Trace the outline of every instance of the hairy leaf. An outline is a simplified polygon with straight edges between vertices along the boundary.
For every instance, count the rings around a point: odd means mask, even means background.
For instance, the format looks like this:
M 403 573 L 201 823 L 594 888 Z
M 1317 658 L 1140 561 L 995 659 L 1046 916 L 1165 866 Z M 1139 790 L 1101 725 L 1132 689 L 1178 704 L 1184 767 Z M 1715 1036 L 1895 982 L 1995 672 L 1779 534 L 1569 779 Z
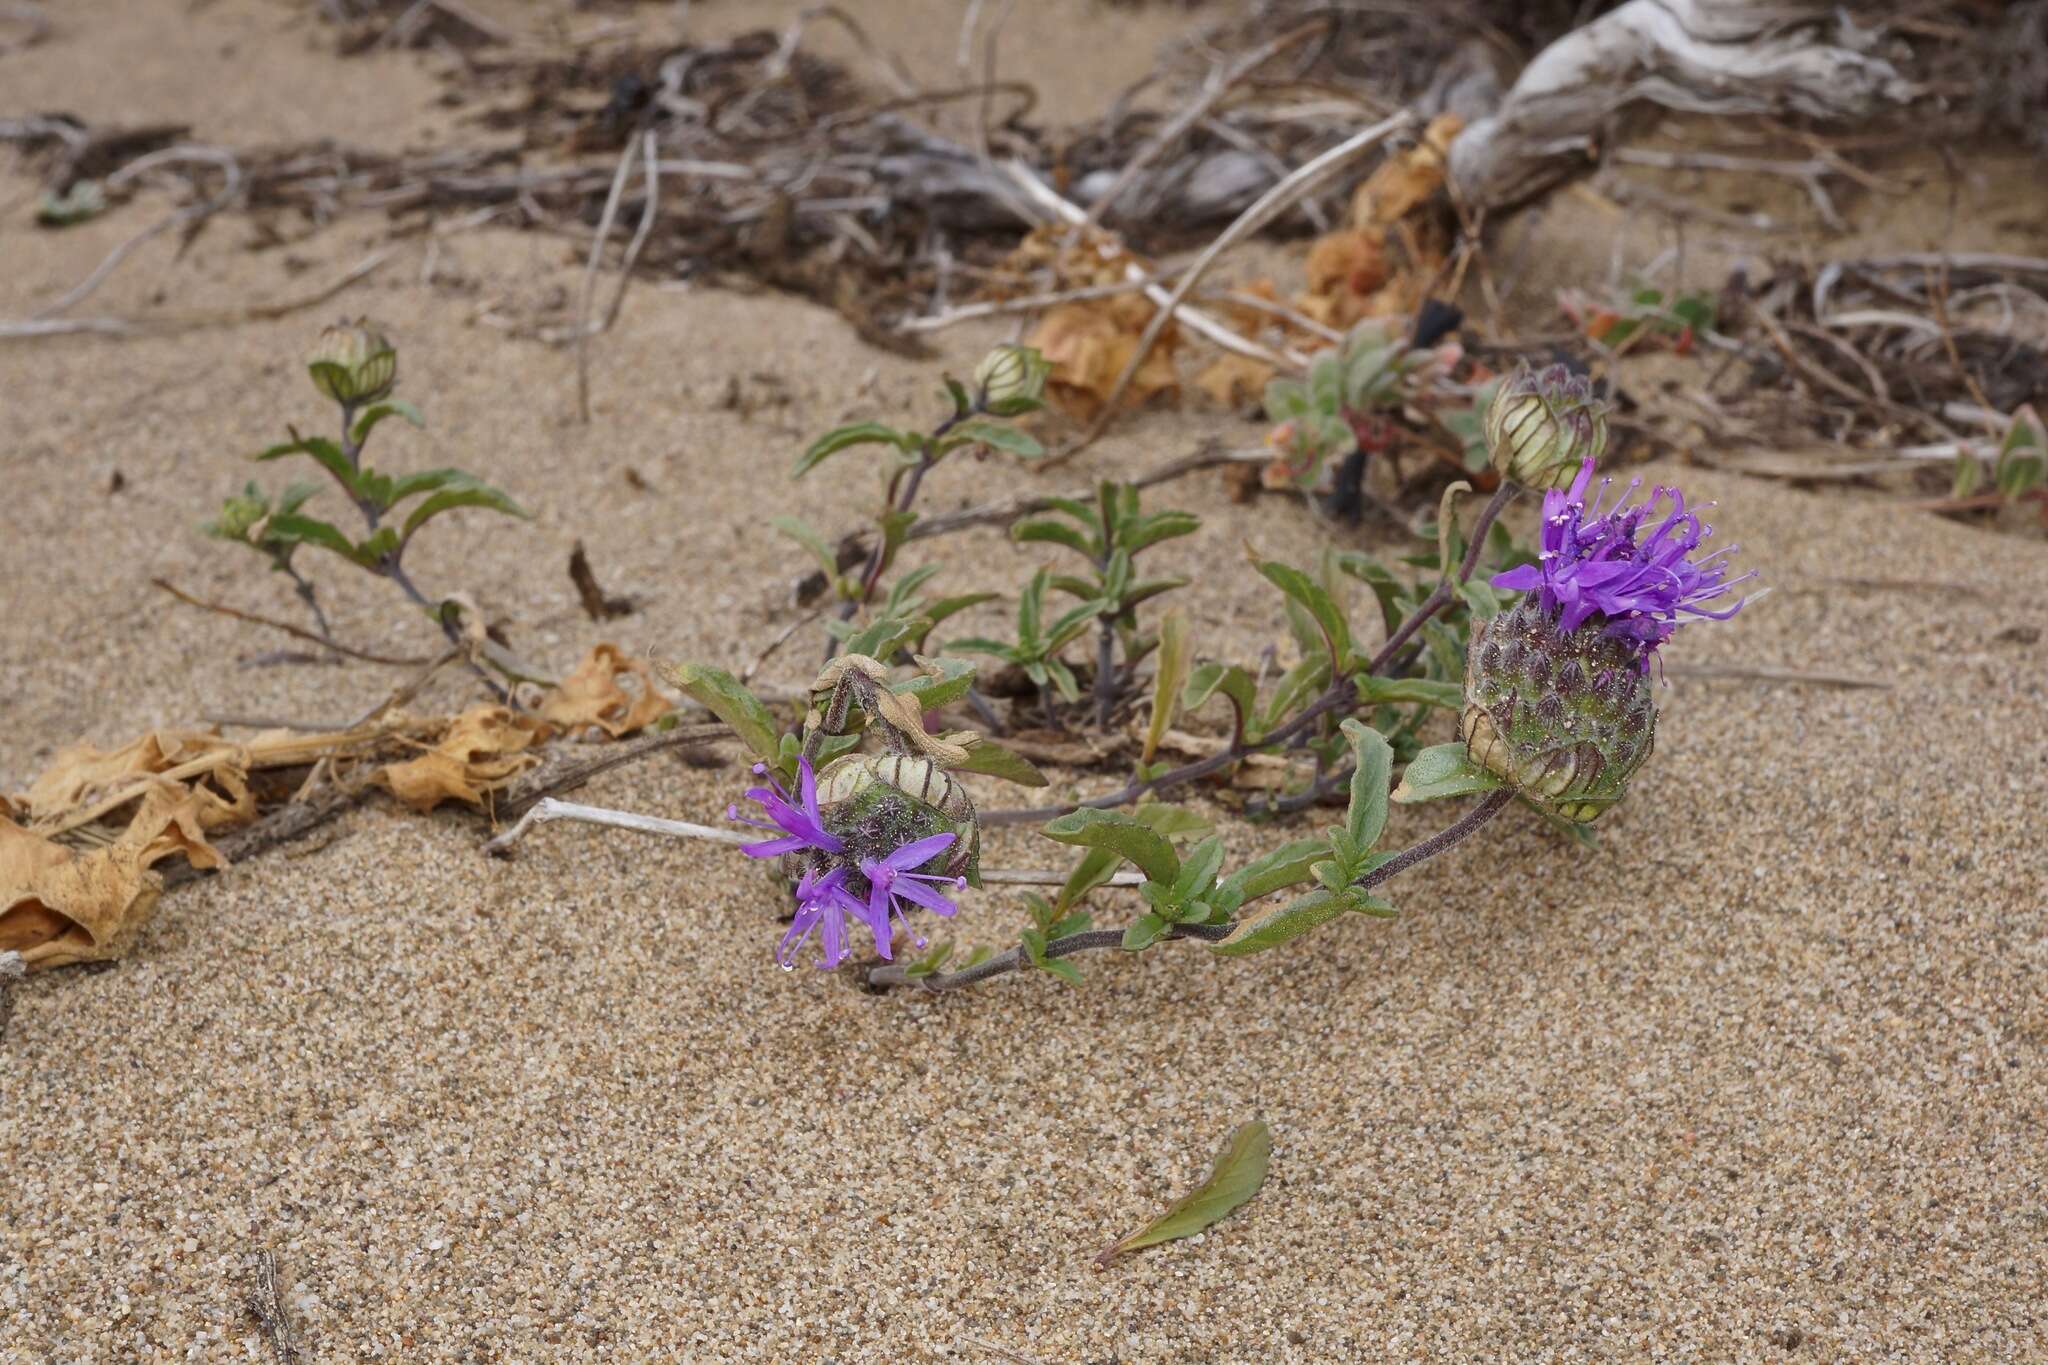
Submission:
M 1278 947 L 1343 914 L 1347 908 L 1346 899 L 1341 893 L 1319 888 L 1293 900 L 1266 909 L 1243 919 L 1229 936 L 1210 946 L 1212 952 L 1224 956 L 1246 956 Z
M 1452 742 L 1425 749 L 1410 762 L 1392 796 L 1392 800 L 1406 804 L 1467 795 L 1493 790 L 1502 785 L 1502 779 L 1472 761 L 1463 742 Z
M 421 503 L 410 513 L 404 525 L 404 535 L 407 539 L 420 527 L 444 512 L 464 507 L 482 507 L 523 519 L 530 519 L 531 514 L 503 492 L 468 475 L 463 475 L 460 482 L 452 481 Z
M 1142 761 L 1148 763 L 1154 759 L 1158 746 L 1175 720 L 1192 654 L 1192 642 L 1185 613 L 1176 607 L 1165 613 L 1160 622 L 1160 644 L 1151 709 L 1142 754 Z
M 1121 1254 L 1202 1232 L 1229 1216 L 1256 1194 L 1266 1178 L 1271 1154 L 1271 1135 L 1265 1122 L 1254 1120 L 1237 1128 L 1217 1158 L 1209 1177 L 1144 1227 L 1112 1244 L 1095 1258 L 1100 1269 Z
M 733 729 L 740 739 L 764 761 L 773 764 L 780 762 L 782 730 L 765 705 L 732 675 L 721 669 L 707 665 L 682 663 L 663 666 L 659 671 L 665 679 L 705 706 Z
M 1059 842 L 1084 847 L 1108 849 L 1138 867 L 1149 879 L 1169 886 L 1179 874 L 1180 860 L 1167 838 L 1136 818 L 1120 812 L 1085 807 L 1058 818 L 1043 826 L 1043 834 Z
M 1341 730 L 1352 742 L 1356 764 L 1350 787 L 1350 798 L 1345 829 L 1360 850 L 1370 849 L 1377 843 L 1384 828 L 1388 812 L 1389 788 L 1393 758 L 1391 747 L 1380 732 L 1354 719 L 1342 722 Z
M 792 478 L 800 478 L 830 456 L 846 449 L 865 444 L 885 444 L 907 452 L 914 440 L 904 433 L 882 423 L 870 421 L 838 428 L 821 436 L 800 456 L 792 472 Z

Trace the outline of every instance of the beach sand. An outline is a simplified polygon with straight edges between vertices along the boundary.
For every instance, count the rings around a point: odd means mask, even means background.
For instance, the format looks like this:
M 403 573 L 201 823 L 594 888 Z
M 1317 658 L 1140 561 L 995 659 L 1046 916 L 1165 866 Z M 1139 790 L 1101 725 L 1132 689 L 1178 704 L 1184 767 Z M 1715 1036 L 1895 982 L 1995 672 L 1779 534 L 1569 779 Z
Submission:
M 1025 974 L 947 997 L 861 994 L 842 976 L 772 967 L 778 897 L 766 873 L 724 848 L 553 825 L 504 863 L 481 856 L 482 821 L 371 803 L 312 839 L 169 894 L 126 961 L 28 981 L 0 1052 L 0 1360 L 268 1359 L 246 1304 L 253 1253 L 275 1252 L 284 1302 L 313 1360 L 1345 1361 L 1394 1359 L 2023 1360 L 2048 1354 L 2048 1061 L 2046 544 L 1957 525 L 1892 504 L 1664 464 L 1644 476 L 1684 480 L 1773 590 L 1737 620 L 1674 641 L 1656 756 L 1586 850 L 1513 811 L 1473 842 L 1389 885 L 1401 919 L 1340 921 L 1286 950 L 1231 963 L 1188 944 L 1083 959 L 1084 989 Z M 286 423 L 321 420 L 298 359 L 316 326 L 344 308 L 388 322 L 428 429 L 380 436 L 387 467 L 469 466 L 537 510 L 531 526 L 453 516 L 416 553 L 423 584 L 473 591 L 531 655 L 563 667 L 602 637 L 643 655 L 742 666 L 787 620 L 798 557 L 755 519 L 788 510 L 835 531 L 865 514 L 873 474 L 852 454 L 793 486 L 782 472 L 807 436 L 843 420 L 928 415 L 935 367 L 866 349 L 837 317 L 790 298 L 640 284 L 594 353 L 593 423 L 576 423 L 572 357 L 473 322 L 485 303 L 577 284 L 575 243 L 490 229 L 448 239 L 430 285 L 415 252 L 310 316 L 168 337 L 1 343 L 0 790 L 22 787 L 58 746 L 216 715 L 345 720 L 405 678 L 402 669 L 251 666 L 281 641 L 150 591 L 148 578 L 290 616 L 289 590 L 194 530 Z M 1 113 L 63 108 L 103 121 L 187 118 L 203 140 L 276 141 L 336 128 L 372 145 L 455 137 L 422 55 L 333 59 L 309 6 L 229 0 L 202 7 L 67 6 L 51 43 L 0 60 Z M 1286 638 L 1274 592 L 1240 568 L 1241 542 L 1304 562 L 1334 533 L 1294 503 L 1235 505 L 1204 475 L 1161 491 L 1207 524 L 1155 560 L 1199 578 L 1183 597 L 1203 653 L 1242 659 Z M 228 218 L 174 263 L 166 240 L 115 276 L 83 313 L 210 307 L 312 287 L 378 246 L 380 224 L 357 219 L 259 256 Z M 1273 1129 L 1272 1176 L 1249 1206 L 1210 1232 L 1095 1270 L 1091 1257 L 1199 1178 L 1232 1127 L 1257 1116 Z M 0 316 L 28 315 L 166 206 L 154 198 L 63 234 L 0 219 Z M 1127 14 L 1072 1 L 1016 21 L 1093 56 L 1048 64 L 1070 99 L 1114 89 L 1182 19 L 1167 5 Z M 661 758 L 606 776 L 581 799 L 714 822 L 745 777 L 734 750 L 719 770 Z M 1147 469 L 1236 421 L 1165 411 L 1131 424 L 1050 482 Z M 375 583 L 326 574 L 337 634 L 430 652 L 433 633 Z M 920 544 L 954 590 L 1015 587 L 1033 561 L 992 532 Z M 941 512 L 1048 481 L 999 461 L 940 470 L 924 507 Z M 580 537 L 608 589 L 642 597 L 642 612 L 601 630 L 583 619 L 562 565 Z M 1021 904 L 976 894 L 952 928 L 964 942 L 1012 942 Z M 953 21 L 890 6 L 889 41 L 950 61 Z M 990 834 L 990 864 L 1063 867 L 1067 850 L 1013 829 Z M 780 375 L 789 401 L 744 415 L 721 405 L 730 375 Z M 1856 690 L 1694 675 L 1734 668 L 1818 670 L 1879 683 Z M 1254 827 L 1201 800 L 1239 855 L 1314 827 Z M 956 373 L 1001 332 L 962 329 L 936 338 Z M 805 631 L 762 677 L 799 684 L 817 645 Z M 1397 807 L 1389 844 L 1426 835 L 1445 814 Z M 446 678 L 421 705 L 460 705 L 463 681 Z M 976 780 L 985 805 L 1019 804 L 1015 790 Z

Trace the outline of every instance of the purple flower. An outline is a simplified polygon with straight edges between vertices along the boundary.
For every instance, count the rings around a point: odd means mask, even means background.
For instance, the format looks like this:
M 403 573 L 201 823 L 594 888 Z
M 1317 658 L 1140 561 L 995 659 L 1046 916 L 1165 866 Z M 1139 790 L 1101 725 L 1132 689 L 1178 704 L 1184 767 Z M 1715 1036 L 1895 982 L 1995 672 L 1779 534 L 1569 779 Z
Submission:
M 1538 594 L 1541 605 L 1567 634 L 1597 615 L 1606 634 L 1638 646 L 1638 666 L 1646 670 L 1655 649 L 1671 636 L 1685 616 L 1728 619 L 1746 603 L 1746 597 L 1721 610 L 1704 606 L 1755 575 L 1754 571 L 1729 580 L 1725 575 L 1735 545 L 1698 558 L 1690 557 L 1712 533 L 1675 488 L 1656 487 L 1646 502 L 1632 507 L 1623 504 L 1641 481 L 1633 481 L 1614 505 L 1602 512 L 1597 494 L 1589 506 L 1586 495 L 1596 464 L 1589 457 L 1568 489 L 1546 492 L 1539 562 L 1505 571 L 1491 580 L 1495 587 Z M 1672 508 L 1641 540 L 1637 535 L 1668 497 Z M 1601 494 L 1612 481 L 1601 480 Z
M 833 855 L 845 852 L 845 843 L 824 829 L 818 805 L 815 773 L 808 758 L 799 758 L 799 800 L 770 778 L 767 785 L 748 789 L 746 795 L 764 808 L 772 823 L 740 815 L 737 805 L 728 806 L 727 818 L 765 829 L 782 831 L 782 837 L 742 846 L 742 851 L 752 857 L 767 858 L 802 849 L 812 849 Z M 756 764 L 752 770 L 758 775 L 767 775 L 766 764 Z
M 846 868 L 837 866 L 828 872 L 807 872 L 796 887 L 798 908 L 775 954 L 777 963 L 786 970 L 794 970 L 796 953 L 814 933 L 820 936 L 822 951 L 818 965 L 821 970 L 835 969 L 850 955 L 845 937 L 849 918 L 875 927 L 866 905 L 845 887 Z M 876 935 L 878 945 L 884 945 L 887 927 L 884 921 Z
M 878 951 L 885 960 L 891 957 L 892 918 L 903 923 L 906 933 L 911 933 L 904 905 L 905 901 L 947 917 L 957 913 L 957 904 L 925 883 L 949 883 L 957 888 L 965 885 L 965 878 L 920 873 L 910 870 L 922 866 L 956 841 L 955 833 L 941 833 L 907 843 L 881 860 L 863 859 L 860 866 L 871 887 L 866 909 L 868 922 L 874 930 Z M 920 949 L 928 942 L 922 935 L 911 934 Z

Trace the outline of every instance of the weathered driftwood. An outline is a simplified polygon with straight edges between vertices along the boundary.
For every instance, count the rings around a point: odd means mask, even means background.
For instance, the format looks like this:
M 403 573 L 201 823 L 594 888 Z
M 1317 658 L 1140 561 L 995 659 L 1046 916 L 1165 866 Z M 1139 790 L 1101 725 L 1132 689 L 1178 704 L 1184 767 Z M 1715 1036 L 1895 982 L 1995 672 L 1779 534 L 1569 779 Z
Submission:
M 1837 120 L 1857 118 L 1912 98 L 1917 88 L 1890 64 L 1853 48 L 1857 36 L 1834 5 L 1816 0 L 1634 0 L 1553 42 L 1526 67 L 1494 114 L 1469 126 L 1450 147 L 1449 172 L 1454 189 L 1469 206 L 1488 207 L 1521 202 L 1563 177 L 1592 152 L 1604 123 L 1625 106 L 1640 100 L 1680 111 L 1719 114 L 1790 113 Z

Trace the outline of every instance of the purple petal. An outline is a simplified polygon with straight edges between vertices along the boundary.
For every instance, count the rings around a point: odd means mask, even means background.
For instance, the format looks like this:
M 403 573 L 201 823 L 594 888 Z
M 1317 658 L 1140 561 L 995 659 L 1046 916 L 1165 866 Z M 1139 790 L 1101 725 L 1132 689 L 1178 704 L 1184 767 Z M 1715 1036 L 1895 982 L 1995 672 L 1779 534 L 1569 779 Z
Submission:
M 922 865 L 955 842 L 957 837 L 954 833 L 942 833 L 914 841 L 904 845 L 886 857 L 883 862 L 886 866 L 899 871 L 911 869 Z

